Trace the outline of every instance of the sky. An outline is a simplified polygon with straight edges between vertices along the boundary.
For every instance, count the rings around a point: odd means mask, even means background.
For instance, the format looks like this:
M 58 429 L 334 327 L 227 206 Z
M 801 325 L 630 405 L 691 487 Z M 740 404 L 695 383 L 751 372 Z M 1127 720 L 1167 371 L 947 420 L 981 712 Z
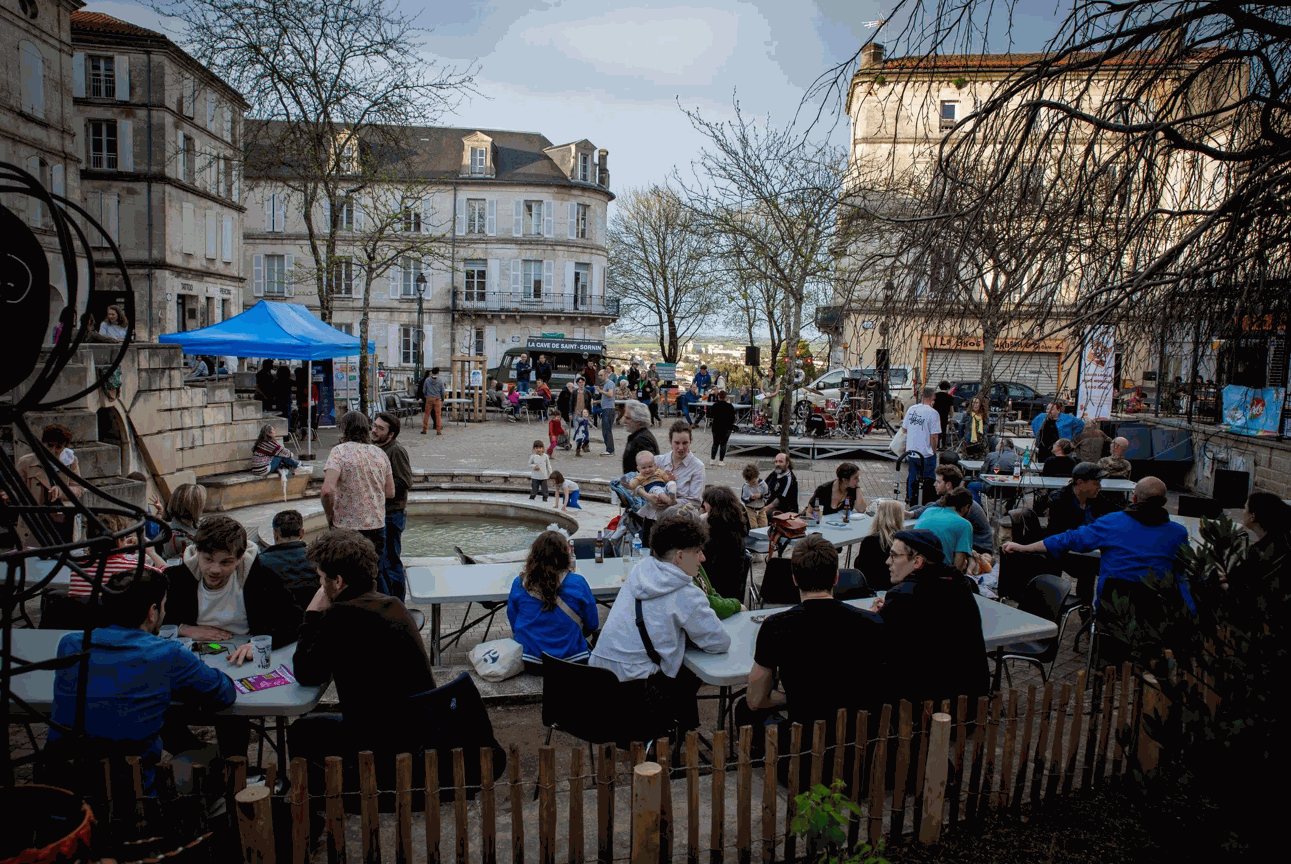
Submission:
M 494 0 L 490 2 L 432 3 L 427 0 L 401 0 L 405 13 L 420 13 L 418 24 L 432 30 L 426 37 L 427 51 L 451 64 L 478 63 L 477 95 L 439 123 L 443 125 L 539 132 L 556 144 L 585 139 L 608 151 L 613 191 L 665 182 L 675 169 L 689 179 L 691 164 L 706 143 L 680 109 L 698 109 L 706 119 L 730 119 L 734 97 L 745 114 L 783 124 L 791 121 L 807 89 L 822 72 L 851 56 L 874 31 L 864 25 L 891 13 L 897 0 L 697 0 L 694 5 L 634 0 Z M 1038 50 L 1055 28 L 1057 0 L 1018 0 L 1012 39 L 1018 50 Z M 175 36 L 153 12 L 135 2 L 91 2 L 86 8 Z M 845 143 L 845 123 L 832 131 L 835 144 Z

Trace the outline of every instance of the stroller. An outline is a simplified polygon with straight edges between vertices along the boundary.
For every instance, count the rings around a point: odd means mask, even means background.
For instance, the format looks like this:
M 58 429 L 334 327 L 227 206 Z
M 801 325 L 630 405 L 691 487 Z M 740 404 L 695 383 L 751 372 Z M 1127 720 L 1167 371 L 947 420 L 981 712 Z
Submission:
M 572 449 L 572 440 L 570 434 L 567 432 L 561 432 L 557 439 L 557 445 L 560 449 L 567 450 Z
M 644 524 L 644 519 L 635 511 L 636 503 L 617 477 L 610 484 L 610 489 L 615 495 L 622 509 L 617 519 L 619 524 L 610 533 L 609 540 L 614 546 L 620 557 L 625 557 L 626 549 L 631 548 L 636 538 L 640 537 Z

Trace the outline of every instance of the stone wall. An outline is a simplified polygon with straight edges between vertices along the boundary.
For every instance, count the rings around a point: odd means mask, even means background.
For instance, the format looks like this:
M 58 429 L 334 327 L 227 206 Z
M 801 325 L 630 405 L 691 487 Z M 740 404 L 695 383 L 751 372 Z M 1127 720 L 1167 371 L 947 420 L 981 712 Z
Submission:
M 1187 478 L 1188 486 L 1205 495 L 1214 495 L 1214 470 L 1221 469 L 1250 472 L 1251 477 L 1250 491 L 1267 491 L 1284 498 L 1291 498 L 1291 441 L 1231 434 L 1213 425 L 1189 424 L 1181 419 L 1147 417 L 1135 414 L 1133 421 L 1176 428 L 1183 427 L 1191 431 L 1194 460 L 1193 467 Z

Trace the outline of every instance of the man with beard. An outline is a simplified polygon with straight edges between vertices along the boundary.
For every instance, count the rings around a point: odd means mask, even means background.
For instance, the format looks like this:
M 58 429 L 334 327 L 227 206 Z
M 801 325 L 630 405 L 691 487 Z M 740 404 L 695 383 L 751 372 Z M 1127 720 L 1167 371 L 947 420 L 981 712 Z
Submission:
M 792 462 L 787 453 L 779 453 L 775 458 L 775 470 L 767 477 L 768 495 L 768 502 L 765 508 L 769 516 L 778 512 L 789 513 L 799 512 L 798 497 L 798 485 L 796 476 L 792 470 Z
M 408 492 L 412 482 L 412 471 L 408 451 L 396 441 L 402 427 L 399 419 L 388 412 L 379 412 L 373 422 L 371 440 L 389 459 L 394 480 L 395 495 L 385 499 L 385 543 L 379 551 L 380 561 L 377 589 L 402 601 L 406 595 L 406 579 L 401 557 L 401 537 L 406 524 L 406 511 Z

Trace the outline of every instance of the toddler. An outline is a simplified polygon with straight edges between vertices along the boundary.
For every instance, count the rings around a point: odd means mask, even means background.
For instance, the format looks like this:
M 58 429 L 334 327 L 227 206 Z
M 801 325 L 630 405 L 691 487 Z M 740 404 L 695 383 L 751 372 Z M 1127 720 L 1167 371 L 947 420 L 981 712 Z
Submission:
M 745 466 L 741 473 L 745 482 L 741 489 L 741 499 L 746 509 L 749 519 L 750 527 L 767 527 L 767 517 L 765 512 L 769 491 L 767 484 L 759 479 L 759 472 L 756 466 L 750 463 Z
M 549 421 L 548 429 L 550 444 L 546 451 L 548 456 L 552 455 L 558 443 L 560 437 L 565 431 L 560 418 L 559 414 L 552 414 Z
M 642 491 L 652 493 L 665 493 L 675 496 L 677 487 L 674 475 L 664 470 L 656 464 L 654 455 L 644 450 L 637 453 L 636 458 L 637 472 L 627 484 L 627 488 L 633 492 Z
M 565 478 L 560 471 L 551 472 L 550 479 L 555 499 L 555 507 L 562 510 L 566 510 L 570 508 L 581 509 L 578 503 L 579 493 L 579 485 L 573 481 Z
M 583 409 L 580 416 L 574 420 L 574 425 L 573 440 L 575 447 L 575 455 L 580 456 L 585 452 L 590 452 L 590 427 L 589 412 Z
M 541 493 L 543 502 L 546 502 L 548 494 L 547 479 L 551 473 L 550 459 L 540 440 L 534 440 L 532 447 L 532 454 L 529 458 L 529 463 L 531 482 L 531 489 L 530 500 L 534 499 L 537 494 Z

